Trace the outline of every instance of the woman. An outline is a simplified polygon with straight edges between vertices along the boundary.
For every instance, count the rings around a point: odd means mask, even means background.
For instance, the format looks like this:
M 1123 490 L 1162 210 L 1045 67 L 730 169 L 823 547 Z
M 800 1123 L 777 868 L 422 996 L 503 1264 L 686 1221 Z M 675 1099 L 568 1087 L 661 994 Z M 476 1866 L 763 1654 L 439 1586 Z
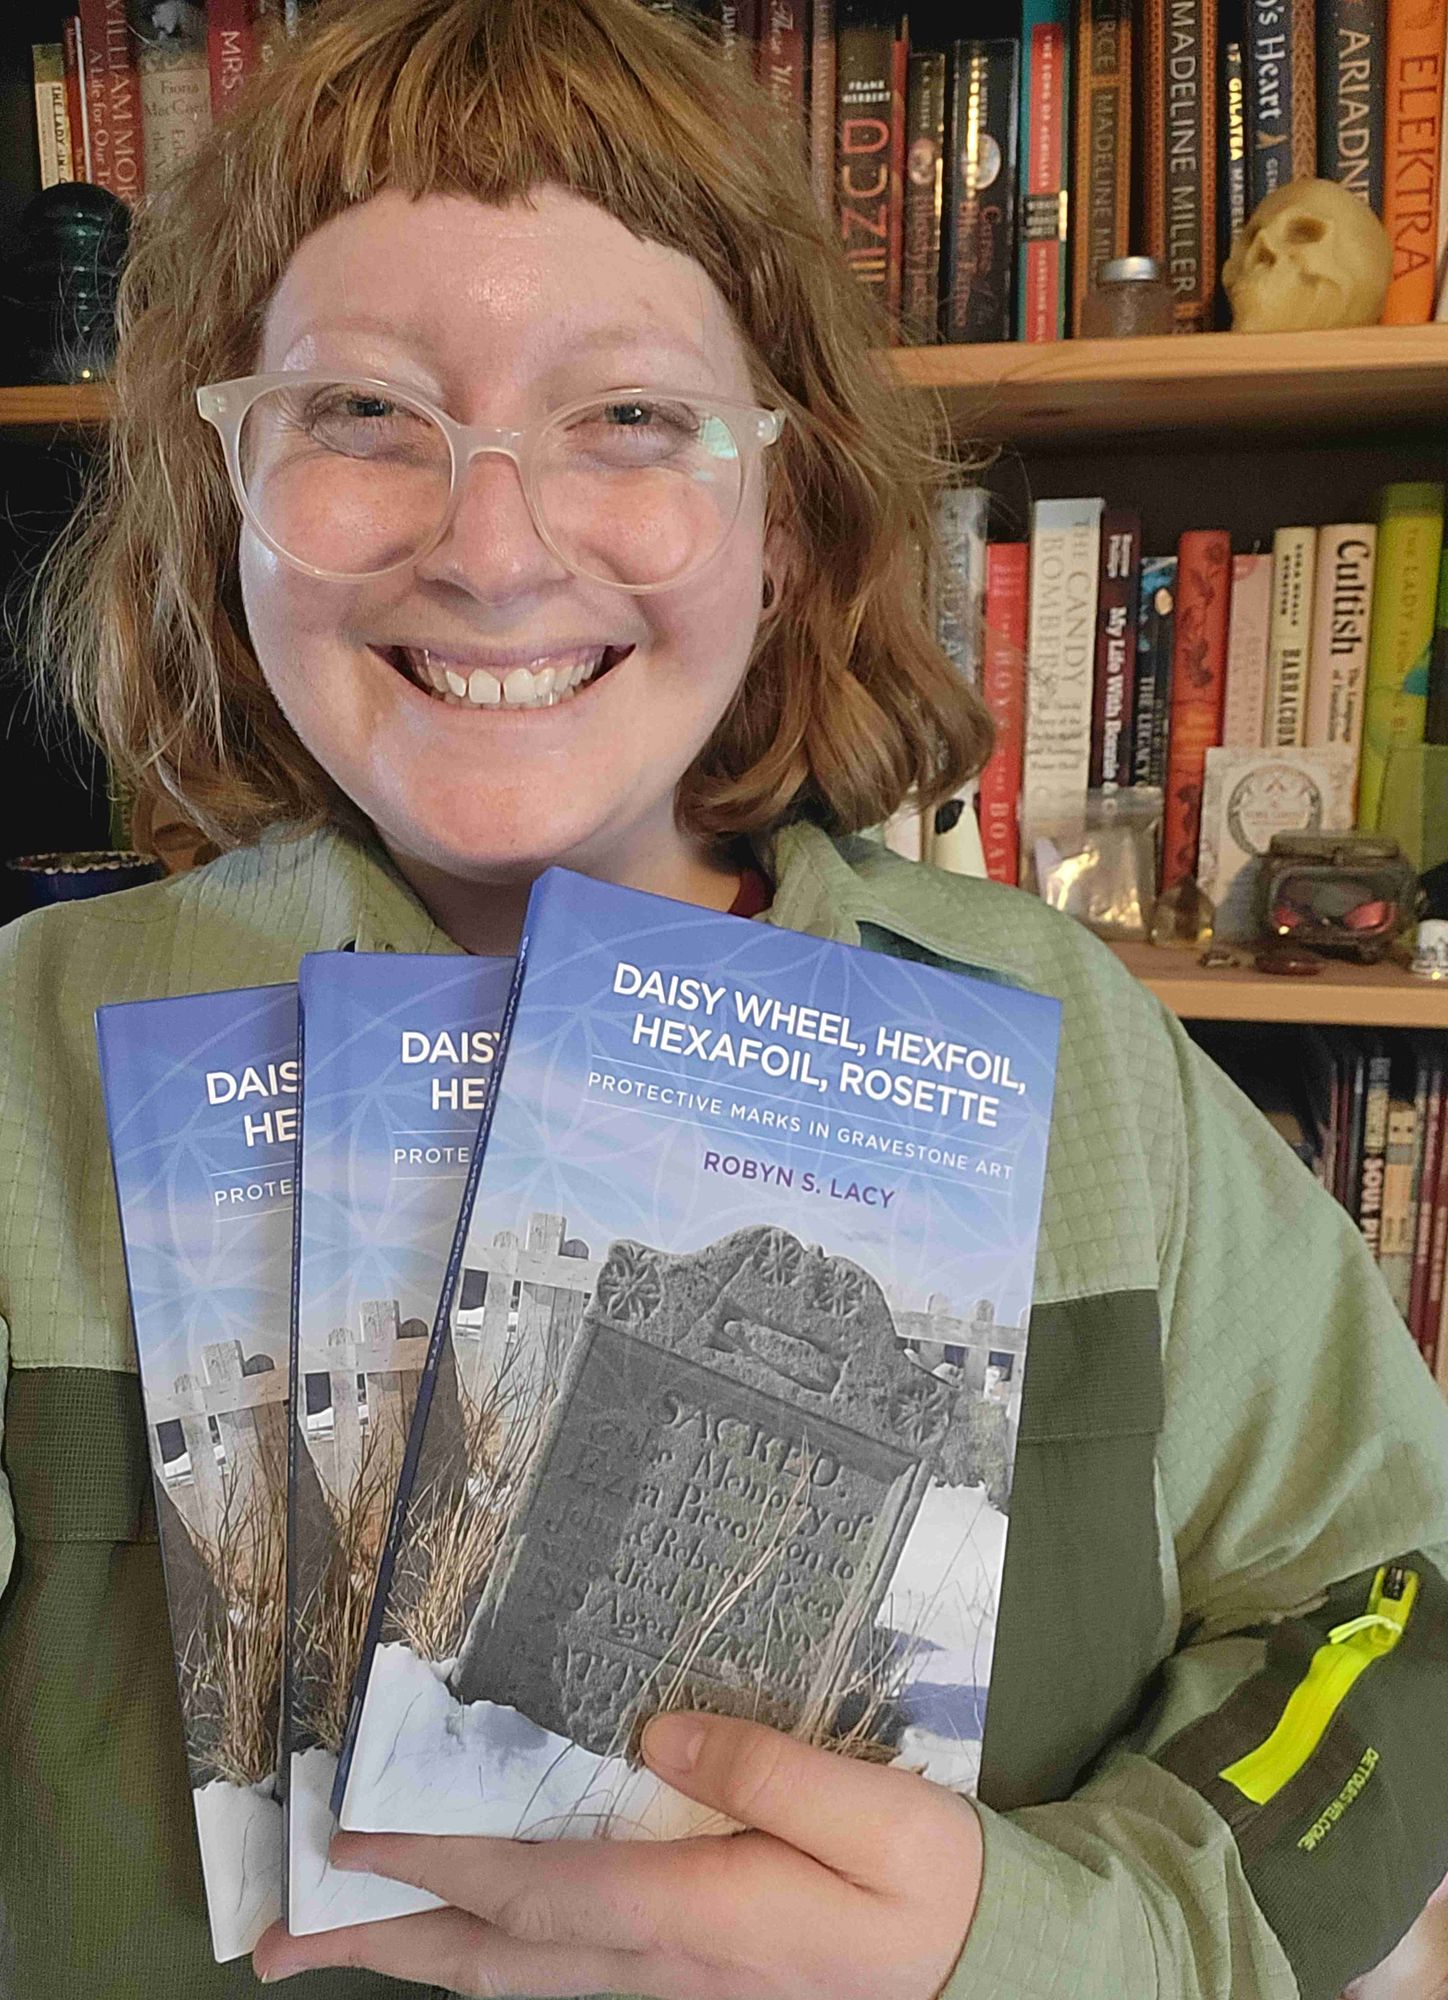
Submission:
M 16 925 L 4 938 L 12 1026 L 0 1083 L 7 1181 L 0 1293 L 12 1343 L 5 1446 L 19 1550 L 0 1613 L 0 1877 L 25 1999 L 179 2000 L 249 1991 L 250 1972 L 208 1963 L 89 1025 L 97 1002 L 290 977 L 309 948 L 508 951 L 530 883 L 548 863 L 894 953 L 971 966 L 1063 997 L 1065 1021 L 1012 1523 L 978 1806 L 899 1770 L 852 1765 L 747 1724 L 683 1717 L 650 1726 L 643 1754 L 676 1785 L 744 1822 L 737 1837 L 649 1848 L 347 1837 L 338 1857 L 432 1887 L 448 1908 L 303 1940 L 270 1933 L 254 1960 L 264 1979 L 321 1966 L 312 1993 L 420 1991 L 911 2000 L 1009 1995 L 1326 1996 L 1385 1955 L 1448 1863 L 1448 1423 L 1356 1232 L 1243 1101 L 1095 940 L 1025 896 L 915 868 L 852 836 L 902 801 L 947 797 L 982 757 L 987 731 L 923 626 L 911 554 L 939 466 L 922 420 L 873 371 L 881 331 L 822 227 L 788 126 L 697 41 L 629 0 L 350 0 L 327 11 L 142 224 L 127 284 L 111 474 L 51 580 L 38 656 L 107 743 L 121 776 L 166 791 L 224 853 L 194 875 Z M 716 449 L 683 518 L 577 512 L 560 423 L 596 395 L 590 422 L 646 433 L 686 404 Z M 1263 1805 L 1222 1774 L 1266 1737 L 1331 1631 L 1362 1613 L 1381 1564 L 1417 1578 L 1412 1618 Z M 382 425 L 406 429 L 401 478 L 380 510 L 340 478 Z M 290 437 L 322 486 L 277 481 L 271 445 Z M 459 480 L 436 476 L 445 425 L 470 427 Z M 193 405 L 243 444 L 228 474 Z

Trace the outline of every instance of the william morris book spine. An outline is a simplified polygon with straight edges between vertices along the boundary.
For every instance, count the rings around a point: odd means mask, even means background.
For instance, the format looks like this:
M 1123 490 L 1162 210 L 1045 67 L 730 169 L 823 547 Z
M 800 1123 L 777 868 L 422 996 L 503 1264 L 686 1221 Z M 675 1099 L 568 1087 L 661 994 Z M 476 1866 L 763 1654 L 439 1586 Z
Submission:
M 1131 197 L 1132 43 L 1130 0 L 1077 0 L 1075 49 L 1075 160 L 1071 194 L 1072 328 L 1079 335 L 1083 300 L 1101 263 L 1128 254 Z
M 145 188 L 139 82 L 132 54 L 126 12 L 126 0 L 78 0 L 92 180 L 134 207 Z
M 1021 65 L 1021 123 L 1017 336 L 1028 342 L 1055 341 L 1066 333 L 1066 260 L 1070 110 L 1070 0 L 1024 0 Z
M 838 140 L 836 198 L 841 240 L 847 264 L 887 317 L 893 319 L 891 285 L 899 282 L 898 234 L 891 240 L 895 198 L 891 172 L 895 149 L 895 38 L 893 27 L 870 0 L 843 0 L 838 17 L 837 40 Z
M 994 747 L 979 781 L 979 824 L 989 878 L 1014 887 L 1019 881 L 1019 810 L 1023 748 L 1030 547 L 1026 543 L 991 544 L 986 553 L 985 641 L 982 695 L 996 728 Z
M 1365 202 L 1379 217 L 1383 215 L 1387 40 L 1386 0 L 1322 0 L 1319 23 L 1318 144 L 1320 177 L 1339 182 Z
M 1305 740 L 1308 747 L 1341 742 L 1356 748 L 1360 745 L 1372 601 L 1377 530 L 1373 523 L 1323 526 L 1318 536 L 1314 611 L 1308 677 Z
M 1133 707 L 1140 582 L 1141 523 L 1139 515 L 1127 509 L 1109 508 L 1102 525 L 1089 782 L 1091 788 L 1109 791 L 1131 784 Z
M 1177 331 L 1202 331 L 1211 324 L 1217 279 L 1216 186 L 1217 171 L 1215 70 L 1217 38 L 1217 0 L 1145 0 L 1143 82 L 1143 179 L 1146 250 L 1160 262 L 1173 291 Z
M 74 179 L 69 124 L 66 103 L 64 53 L 61 43 L 33 44 L 32 57 L 35 110 L 41 189 Z
M 1015 245 L 1015 201 L 1018 122 L 1018 45 L 1012 40 L 957 43 L 953 46 L 948 141 L 943 192 L 942 327 L 946 343 L 1007 341 L 1011 338 Z
M 1445 29 L 1448 25 L 1448 0 L 1388 0 L 1388 36 L 1385 188 L 1383 217 L 1393 249 L 1393 273 L 1382 317 L 1382 324 L 1422 324 L 1432 319 L 1436 294 L 1437 223 L 1443 102 Z
M 1267 691 L 1264 719 L 1264 742 L 1267 747 L 1288 748 L 1304 745 L 1307 673 L 1310 647 L 1317 532 L 1313 528 L 1287 527 L 1276 530 L 1273 546 L 1273 587 L 1269 639 Z
M 1175 625 L 1166 766 L 1161 888 L 1165 889 L 1196 875 L 1206 753 L 1220 742 L 1225 684 L 1231 576 L 1230 538 L 1226 530 L 1196 530 L 1185 533 L 1179 543 Z
M 929 345 L 939 341 L 939 293 L 945 148 L 946 57 L 943 52 L 915 52 L 909 58 L 906 117 L 906 172 L 904 196 L 900 338 L 904 345 Z
M 1025 881 L 1034 882 L 1034 846 L 1037 835 L 1080 829 L 1084 821 L 1089 773 L 1096 608 L 1103 502 L 1100 498 L 1037 502 L 1032 511 L 1029 629 L 1021 821 Z
M 1263 747 L 1269 627 L 1273 563 L 1270 555 L 1252 554 L 1233 556 L 1227 668 L 1222 740 L 1224 747 L 1254 748 Z

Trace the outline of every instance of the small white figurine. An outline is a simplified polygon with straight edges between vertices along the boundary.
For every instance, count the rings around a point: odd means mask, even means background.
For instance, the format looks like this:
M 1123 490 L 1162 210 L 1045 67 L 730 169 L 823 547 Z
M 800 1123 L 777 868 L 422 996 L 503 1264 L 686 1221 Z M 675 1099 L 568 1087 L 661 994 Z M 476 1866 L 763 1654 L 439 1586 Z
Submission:
M 1261 202 L 1236 240 L 1222 276 L 1233 310 L 1233 330 L 1249 333 L 1375 325 L 1379 322 L 1392 272 L 1392 250 L 1386 230 L 1368 205 L 1337 182 L 1304 178 L 1276 190 Z

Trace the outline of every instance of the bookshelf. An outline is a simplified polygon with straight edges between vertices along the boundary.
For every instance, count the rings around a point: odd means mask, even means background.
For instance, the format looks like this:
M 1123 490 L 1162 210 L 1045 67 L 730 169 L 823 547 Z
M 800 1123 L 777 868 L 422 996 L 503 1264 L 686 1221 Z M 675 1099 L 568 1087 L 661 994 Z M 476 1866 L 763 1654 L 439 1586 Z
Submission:
M 1240 966 L 1203 969 L 1196 952 L 1154 947 L 1145 943 L 1121 943 L 1112 947 L 1123 964 L 1173 1012 L 1189 1020 L 1448 1029 L 1448 986 L 1421 980 L 1394 965 L 1361 966 L 1346 962 L 1328 962 L 1323 972 L 1306 978 L 1267 974 L 1252 969 L 1250 949 L 1242 948 Z

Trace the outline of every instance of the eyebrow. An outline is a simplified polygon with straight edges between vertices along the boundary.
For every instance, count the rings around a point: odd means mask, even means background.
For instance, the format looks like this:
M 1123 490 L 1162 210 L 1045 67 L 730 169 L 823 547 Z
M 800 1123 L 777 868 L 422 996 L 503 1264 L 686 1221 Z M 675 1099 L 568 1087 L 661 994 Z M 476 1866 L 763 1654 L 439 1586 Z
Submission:
M 565 342 L 554 358 L 558 361 L 608 348 L 654 345 L 686 359 L 709 365 L 709 358 L 696 342 L 666 329 L 619 321 L 586 331 L 575 340 Z M 304 338 L 323 339 L 329 334 L 355 332 L 374 334 L 411 341 L 430 352 L 435 352 L 428 324 L 420 321 L 379 319 L 366 315 L 351 315 L 338 319 L 309 324 L 301 328 L 285 352 L 290 353 Z

